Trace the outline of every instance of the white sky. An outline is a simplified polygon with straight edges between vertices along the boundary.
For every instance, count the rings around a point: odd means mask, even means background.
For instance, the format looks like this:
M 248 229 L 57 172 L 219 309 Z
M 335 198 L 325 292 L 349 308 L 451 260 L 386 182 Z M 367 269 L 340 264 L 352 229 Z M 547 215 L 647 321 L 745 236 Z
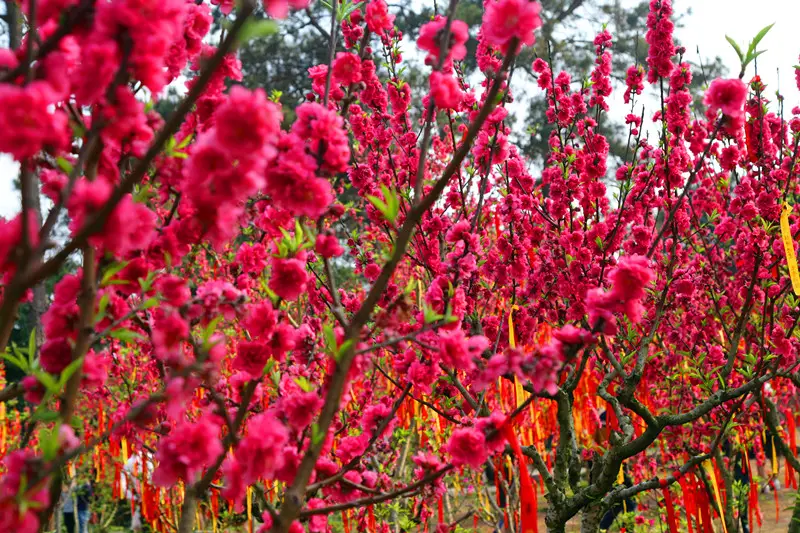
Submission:
M 684 27 L 677 32 L 677 37 L 687 49 L 687 58 L 696 62 L 698 45 L 703 60 L 719 56 L 728 67 L 732 76 L 738 74 L 738 57 L 725 39 L 726 34 L 733 37 L 745 50 L 750 39 L 763 27 L 774 22 L 775 26 L 763 40 L 759 48 L 768 50 L 758 60 L 758 70 L 763 80 L 768 86 L 768 94 L 772 95 L 779 86 L 784 96 L 787 112 L 800 103 L 800 96 L 795 83 L 793 66 L 800 63 L 800 31 L 797 26 L 800 21 L 800 1 L 794 0 L 699 0 L 674 0 L 675 8 L 678 13 L 691 8 L 691 14 L 683 19 Z M 10 216 L 19 211 L 19 194 L 14 189 L 13 182 L 17 173 L 17 166 L 8 156 L 0 153 L 0 216 Z M 612 108 L 621 101 L 621 94 L 618 90 L 612 104 Z M 745 77 L 746 81 L 755 73 L 751 64 Z M 778 85 L 778 69 L 780 69 L 780 85 Z M 623 5 L 628 4 L 632 0 L 624 0 Z

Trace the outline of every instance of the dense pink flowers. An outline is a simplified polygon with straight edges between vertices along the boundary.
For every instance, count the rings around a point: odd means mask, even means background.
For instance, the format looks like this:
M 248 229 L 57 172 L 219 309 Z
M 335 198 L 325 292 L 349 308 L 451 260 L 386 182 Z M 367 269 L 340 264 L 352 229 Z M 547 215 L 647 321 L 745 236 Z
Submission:
M 666 78 L 671 74 L 674 67 L 672 56 L 676 54 L 673 39 L 674 24 L 671 19 L 672 11 L 671 0 L 650 0 L 650 12 L 647 19 L 648 30 L 645 37 L 649 46 L 647 62 L 649 66 L 648 79 L 649 83 L 655 83 L 659 77 Z
M 315 252 L 326 258 L 338 257 L 344 253 L 344 250 L 341 246 L 338 239 L 335 235 L 326 235 L 322 234 L 317 236 L 315 246 Z
M 51 88 L 45 82 L 37 82 L 24 87 L 18 87 L 10 84 L 0 83 L 0 152 L 7 152 L 19 161 L 31 157 L 44 148 L 51 148 L 58 152 L 65 147 L 67 140 L 67 116 L 59 110 L 54 111 L 49 109 L 54 100 Z
M 275 258 L 272 262 L 272 273 L 269 284 L 270 289 L 282 298 L 291 301 L 297 299 L 304 290 L 309 279 L 309 275 L 306 271 L 304 261 L 299 258 L 286 258 L 288 259 Z
M 506 58 L 533 43 L 541 21 L 541 4 L 524 0 L 485 0 L 482 26 L 472 44 L 466 22 L 441 16 L 423 22 L 416 43 L 430 70 L 420 78 L 405 68 L 407 39 L 384 0 L 341 5 L 333 30 L 338 36 L 332 62 L 302 66 L 308 77 L 288 92 L 271 86 L 253 90 L 252 65 L 234 31 L 244 19 L 232 0 L 40 1 L 37 23 L 18 50 L 0 53 L 0 147 L 21 163 L 21 184 L 50 198 L 40 210 L 66 220 L 68 232 L 44 231 L 35 208 L 0 223 L 0 290 L 5 315 L 24 317 L 37 285 L 54 288 L 40 320 L 45 340 L 26 352 L 27 322 L 5 323 L 15 342 L 6 349 L 25 375 L 15 391 L 43 409 L 73 408 L 51 385 L 70 364 L 82 361 L 74 413 L 95 419 L 74 431 L 61 420 L 36 422 L 55 434 L 31 434 L 42 451 L 42 462 L 25 451 L 7 456 L 0 484 L 0 531 L 33 530 L 50 480 L 35 483 L 54 457 L 100 436 L 114 457 L 124 450 L 152 461 L 152 482 L 170 488 L 208 476 L 223 518 L 241 510 L 249 486 L 281 482 L 273 501 L 290 501 L 295 477 L 311 489 L 299 499 L 292 533 L 326 531 L 329 506 L 354 501 L 353 528 L 388 532 L 383 510 L 360 501 L 445 472 L 415 489 L 414 515 L 424 524 L 454 478 L 501 455 L 507 442 L 497 429 L 521 403 L 514 422 L 549 465 L 563 451 L 572 466 L 594 454 L 543 445 L 565 407 L 580 416 L 561 430 L 582 446 L 600 431 L 616 448 L 628 438 L 604 397 L 634 393 L 655 417 L 687 411 L 766 373 L 793 369 L 800 349 L 778 223 L 782 201 L 798 193 L 793 133 L 800 131 L 800 107 L 778 114 L 764 81 L 714 80 L 706 94 L 707 113 L 693 113 L 692 56 L 676 46 L 671 2 L 649 1 L 647 64 L 630 66 L 617 99 L 611 79 L 626 71 L 612 59 L 612 34 L 598 31 L 585 72 L 560 72 L 564 57 L 532 60 L 533 85 L 500 70 Z M 734 399 L 707 411 L 697 424 L 672 427 L 626 465 L 637 483 L 652 477 L 654 456 L 679 465 L 685 449 L 704 449 Z M 759 433 L 762 406 L 744 402 L 732 430 Z M 515 105 L 539 97 L 545 125 L 514 120 Z M 283 18 L 308 0 L 268 0 L 262 7 L 268 18 Z M 164 88 L 184 84 L 189 98 L 165 116 Z M 232 48 L 219 56 L 208 34 L 214 21 L 223 23 Z M 664 85 L 663 107 L 640 100 L 647 79 Z M 23 405 L 5 427 L 6 433 L 31 428 Z M 789 380 L 777 380 L 774 393 L 781 401 L 797 393 Z M 732 368 L 723 383 L 710 379 L 728 359 Z M 414 471 L 404 481 L 390 474 L 403 462 Z M 627 136 L 612 135 L 613 115 L 625 123 Z M 169 490 L 170 505 L 179 506 L 182 490 Z M 720 119 L 728 136 L 715 137 Z
M 279 106 L 267 100 L 264 89 L 257 89 L 252 92 L 240 86 L 233 86 L 230 91 L 228 97 L 215 113 L 216 134 L 215 139 L 219 146 L 235 159 L 257 156 L 272 155 L 271 151 L 264 153 L 263 150 L 274 150 L 273 146 L 277 141 L 282 116 Z
M 742 116 L 744 112 L 744 105 L 747 95 L 747 86 L 738 78 L 732 79 L 716 79 L 712 81 L 705 95 L 704 101 L 711 112 L 721 111 L 725 115 L 730 117 L 736 119 Z
M 522 46 L 534 45 L 535 39 L 534 31 L 543 25 L 539 14 L 541 10 L 541 4 L 527 0 L 489 0 L 486 5 L 481 33 L 489 44 L 496 46 L 506 52 L 511 38 L 517 38 Z
M 632 323 L 638 323 L 641 319 L 643 308 L 641 301 L 646 295 L 645 288 L 654 278 L 654 274 L 648 260 L 641 256 L 623 257 L 617 266 L 608 274 L 613 286 L 610 292 L 604 292 L 600 289 L 592 289 L 587 295 L 586 304 L 591 325 L 595 328 L 599 320 L 603 320 L 604 333 L 612 333 L 616 331 L 616 325 L 613 314 L 623 312 Z
M 428 52 L 426 59 L 426 63 L 430 65 L 437 65 L 439 62 L 443 38 L 447 19 L 438 14 L 433 20 L 422 26 L 417 42 L 417 46 L 422 50 Z M 452 20 L 450 27 L 450 38 L 444 63 L 446 64 L 451 60 L 462 60 L 466 55 L 466 43 L 469 38 L 468 27 L 465 22 L 458 20 Z
M 372 32 L 380 35 L 384 35 L 388 32 L 392 30 L 395 16 L 388 13 L 388 6 L 384 0 L 372 0 L 367 4 L 365 12 L 365 18 L 368 29 Z
M 486 461 L 488 457 L 488 451 L 485 437 L 482 431 L 474 427 L 456 429 L 452 434 L 446 446 L 446 450 L 451 458 L 451 462 L 456 466 L 466 465 L 478 470 Z
M 195 422 L 185 421 L 175 427 L 169 434 L 160 441 L 155 458 L 159 464 L 153 473 L 153 482 L 157 485 L 165 487 L 171 487 L 180 480 L 191 484 L 223 451 L 219 438 L 219 426 L 213 422 L 209 416 L 203 416 Z
M 453 76 L 436 71 L 433 71 L 430 76 L 431 94 L 436 106 L 441 109 L 454 109 L 458 108 L 463 98 L 463 93 L 460 88 L 458 82 Z
M 304 9 L 309 5 L 310 1 L 308 0 L 267 0 L 265 3 L 266 12 L 272 17 L 279 19 L 285 19 L 289 13 L 289 8 L 296 10 Z
M 31 480 L 36 479 L 37 474 L 31 467 L 30 461 L 35 457 L 29 452 L 21 450 L 16 450 L 7 455 L 3 461 L 5 472 L 0 480 L 0 530 L 21 533 L 36 533 L 39 528 L 39 521 L 38 512 L 49 503 L 49 496 L 47 484 L 41 483 L 30 487 Z M 19 505 L 24 502 L 24 506 Z
M 235 452 L 236 459 L 241 467 L 243 480 L 246 485 L 252 484 L 260 478 L 271 479 L 275 472 L 283 466 L 283 448 L 288 440 L 288 432 L 284 425 L 270 413 L 264 413 L 254 416 L 248 423 L 248 434 L 240 443 Z
M 333 64 L 333 80 L 346 86 L 360 82 L 362 78 L 361 71 L 361 63 L 357 55 L 353 53 L 343 52 L 339 52 Z
M 440 334 L 440 341 L 439 345 L 441 358 L 443 363 L 453 368 L 464 369 L 470 369 L 474 367 L 473 359 L 480 356 L 482 352 L 489 348 L 490 342 L 486 337 L 480 336 L 467 337 L 462 330 L 458 329 L 448 333 L 444 333 Z

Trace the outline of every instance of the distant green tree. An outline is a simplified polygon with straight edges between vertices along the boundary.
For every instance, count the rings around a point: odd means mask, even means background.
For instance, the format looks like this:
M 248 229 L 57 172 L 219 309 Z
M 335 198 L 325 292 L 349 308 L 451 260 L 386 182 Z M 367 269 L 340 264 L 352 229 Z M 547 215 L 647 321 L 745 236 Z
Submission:
M 648 13 L 648 1 L 643 0 L 632 7 L 623 7 L 621 0 L 541 0 L 543 24 L 535 46 L 524 48 L 517 61 L 513 82 L 518 96 L 525 93 L 519 87 L 536 83 L 530 66 L 537 56 L 552 62 L 555 71 L 564 70 L 572 74 L 576 83 L 582 83 L 579 73 L 588 77 L 595 60 L 593 37 L 605 25 L 614 36 L 613 57 L 613 78 L 623 85 L 628 66 L 646 61 L 647 46 L 642 33 Z M 288 123 L 293 121 L 293 109 L 305 100 L 305 96 L 311 89 L 311 82 L 307 72 L 308 65 L 327 63 L 330 25 L 329 9 L 321 2 L 316 1 L 305 11 L 295 13 L 282 23 L 278 33 L 249 42 L 241 51 L 244 84 L 249 87 L 263 87 L 271 91 L 279 91 Z M 525 96 L 522 109 L 512 117 L 520 147 L 531 160 L 539 163 L 548 152 L 547 141 L 551 128 L 545 117 L 546 105 L 543 94 L 538 89 Z M 438 13 L 443 13 L 447 7 L 446 1 L 436 0 L 421 7 L 408 0 L 390 3 L 390 9 L 396 16 L 395 25 L 411 42 L 416 39 L 420 27 Z M 472 37 L 467 44 L 468 54 L 460 67 L 467 77 L 476 70 L 475 50 L 477 46 L 476 36 L 483 14 L 482 0 L 461 0 L 457 5 L 455 17 L 468 23 Z M 724 70 L 720 59 L 716 58 L 707 64 L 696 66 L 692 86 L 699 98 L 706 81 L 720 75 Z M 609 137 L 613 153 L 621 158 L 624 153 L 626 140 L 624 127 L 601 115 L 601 126 Z M 409 60 L 405 76 L 416 92 L 426 91 L 426 78 L 419 65 Z

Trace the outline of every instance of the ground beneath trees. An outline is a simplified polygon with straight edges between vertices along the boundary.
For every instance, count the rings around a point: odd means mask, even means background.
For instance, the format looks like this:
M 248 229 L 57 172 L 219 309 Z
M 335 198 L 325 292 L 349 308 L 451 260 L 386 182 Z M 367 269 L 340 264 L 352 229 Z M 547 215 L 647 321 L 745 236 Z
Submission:
M 778 521 L 776 521 L 776 510 L 774 494 L 760 494 L 759 502 L 763 518 L 761 528 L 756 524 L 751 529 L 751 533 L 785 533 L 790 522 L 792 509 L 796 492 L 790 489 L 782 489 L 778 491 L 779 511 Z M 651 502 L 645 502 L 649 504 L 649 509 L 643 512 L 644 517 L 656 519 L 655 526 L 651 531 L 660 532 L 668 532 L 667 523 L 660 524 L 657 516 L 654 511 L 655 505 Z M 540 533 L 546 533 L 546 527 L 544 521 L 544 515 L 547 509 L 547 505 L 543 498 L 539 498 L 539 529 Z M 575 520 L 567 526 L 567 533 L 576 533 L 580 531 L 579 520 Z M 723 532 L 720 522 L 716 520 L 715 530 L 719 533 Z M 615 525 L 610 529 L 609 533 L 619 532 L 619 528 Z M 492 531 L 492 527 L 486 526 L 481 532 L 487 533 Z

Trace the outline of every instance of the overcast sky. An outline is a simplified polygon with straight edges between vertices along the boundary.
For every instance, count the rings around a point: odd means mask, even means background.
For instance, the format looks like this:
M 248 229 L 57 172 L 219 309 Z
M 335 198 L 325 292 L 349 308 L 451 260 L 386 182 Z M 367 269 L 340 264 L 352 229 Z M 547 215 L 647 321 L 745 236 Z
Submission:
M 768 86 L 768 95 L 774 95 L 774 91 L 779 88 L 785 98 L 787 111 L 800 103 L 800 96 L 795 83 L 793 66 L 800 63 L 800 0 L 690 0 L 674 0 L 676 11 L 682 12 L 691 6 L 691 14 L 683 20 L 684 27 L 677 32 L 677 37 L 687 49 L 687 59 L 697 61 L 697 46 L 703 59 L 719 56 L 734 76 L 738 67 L 738 57 L 725 39 L 726 34 L 733 37 L 745 50 L 750 39 L 763 27 L 774 21 L 775 25 L 759 46 L 768 51 L 758 58 L 758 70 L 763 80 Z M 0 216 L 10 216 L 19 210 L 19 197 L 12 184 L 17 172 L 16 165 L 5 154 L 0 154 Z M 745 78 L 749 79 L 754 73 L 752 64 Z M 625 0 L 624 5 L 635 0 Z

